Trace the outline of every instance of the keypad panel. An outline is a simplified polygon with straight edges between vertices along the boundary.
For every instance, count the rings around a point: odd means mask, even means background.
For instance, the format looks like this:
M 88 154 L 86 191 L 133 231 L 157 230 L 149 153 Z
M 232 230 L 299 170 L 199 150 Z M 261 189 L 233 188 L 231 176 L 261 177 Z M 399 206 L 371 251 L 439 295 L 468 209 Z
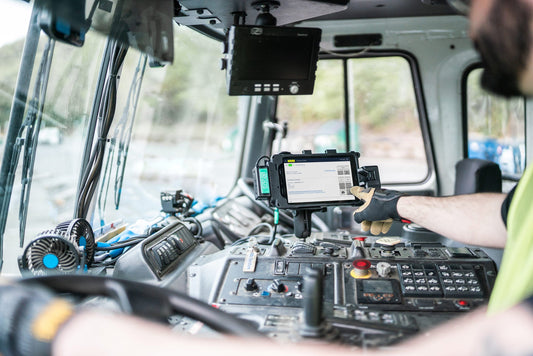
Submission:
M 398 263 L 398 269 L 402 291 L 404 296 L 409 297 L 448 297 L 483 298 L 484 294 L 474 266 L 470 264 L 459 264 L 429 263 L 424 264 L 406 263 Z

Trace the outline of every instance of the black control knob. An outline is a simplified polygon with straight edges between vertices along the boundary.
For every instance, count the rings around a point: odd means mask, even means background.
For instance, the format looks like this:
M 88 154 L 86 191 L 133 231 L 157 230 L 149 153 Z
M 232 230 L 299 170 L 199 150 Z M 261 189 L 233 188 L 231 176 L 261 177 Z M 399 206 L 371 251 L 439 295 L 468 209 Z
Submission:
M 255 291 L 258 289 L 258 286 L 254 278 L 249 278 L 246 282 L 245 286 L 245 290 L 250 292 Z
M 270 286 L 270 289 L 275 292 L 280 293 L 286 292 L 287 291 L 287 287 L 281 281 L 277 279 L 275 279 Z

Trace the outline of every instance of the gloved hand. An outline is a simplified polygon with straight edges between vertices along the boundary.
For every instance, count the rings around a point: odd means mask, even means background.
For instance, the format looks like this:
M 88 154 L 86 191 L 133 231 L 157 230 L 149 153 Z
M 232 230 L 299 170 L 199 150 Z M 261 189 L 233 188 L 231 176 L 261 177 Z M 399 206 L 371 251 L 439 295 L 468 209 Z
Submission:
M 377 235 L 381 233 L 386 233 L 390 230 L 393 220 L 399 220 L 401 218 L 397 210 L 397 204 L 400 197 L 406 195 L 397 191 L 371 188 L 366 188 L 355 186 L 350 189 L 350 192 L 357 198 L 363 201 L 363 205 L 359 206 L 354 213 L 354 221 L 361 223 L 362 231 L 370 231 L 373 235 Z
M 69 319 L 73 312 L 73 306 L 65 300 L 56 298 L 48 290 L 38 287 L 31 287 L 13 283 L 7 283 L 0 281 L 0 355 L 7 356 L 18 355 L 22 356 L 39 355 L 47 356 L 51 354 L 51 342 L 62 324 Z

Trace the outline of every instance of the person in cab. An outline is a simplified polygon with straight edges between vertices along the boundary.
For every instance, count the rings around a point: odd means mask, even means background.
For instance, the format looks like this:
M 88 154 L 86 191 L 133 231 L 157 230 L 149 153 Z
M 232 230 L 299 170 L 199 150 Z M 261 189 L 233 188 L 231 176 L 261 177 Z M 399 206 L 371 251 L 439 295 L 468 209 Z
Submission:
M 529 257 L 533 248 L 533 167 L 529 167 L 516 188 L 507 195 L 485 193 L 446 197 L 407 196 L 395 191 L 353 188 L 351 192 L 365 203 L 355 211 L 354 219 L 375 234 L 386 232 L 393 219 L 407 219 L 436 232 L 468 244 L 505 248 L 501 269 L 487 310 L 480 309 L 439 327 L 427 335 L 423 335 L 388 350 L 378 350 L 375 354 L 414 355 L 502 355 L 507 354 L 520 355 L 533 354 L 533 258 Z M 275 353 L 286 355 L 356 355 L 359 351 L 337 345 L 311 343 L 281 344 L 265 339 L 214 338 L 209 340 L 177 334 L 162 326 L 137 318 L 88 310 L 78 311 L 68 302 L 57 299 L 50 293 L 32 291 L 19 285 L 5 284 L 0 286 L 0 355 L 115 355 L 194 354 L 239 355 L 243 354 L 268 355 Z M 484 85 L 493 91 L 505 95 L 533 95 L 533 0 L 473 0 L 469 11 L 471 36 L 485 64 Z

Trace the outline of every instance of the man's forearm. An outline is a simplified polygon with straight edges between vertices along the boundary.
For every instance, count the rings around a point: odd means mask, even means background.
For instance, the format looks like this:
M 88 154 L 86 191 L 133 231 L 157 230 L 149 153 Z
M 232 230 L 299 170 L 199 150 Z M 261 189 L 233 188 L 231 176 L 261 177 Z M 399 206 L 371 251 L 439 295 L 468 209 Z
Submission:
M 218 356 L 230 356 L 246 354 L 253 350 L 255 356 L 270 356 L 275 349 L 278 354 L 298 356 L 318 356 L 322 355 L 343 356 L 368 355 L 379 356 L 392 355 L 396 356 L 457 355 L 533 355 L 533 340 L 530 336 L 533 332 L 533 314 L 530 306 L 524 303 L 499 314 L 488 317 L 484 309 L 477 310 L 431 330 L 425 332 L 407 342 L 382 350 L 360 350 L 337 344 L 329 344 L 321 342 L 305 341 L 298 343 L 277 343 L 269 339 L 239 339 L 230 337 L 216 338 L 202 338 L 187 334 L 177 334 L 162 326 L 131 317 L 107 315 L 90 312 L 79 315 L 65 325 L 64 330 L 59 333 L 53 348 L 53 356 L 88 355 L 110 356 L 125 355 L 131 356 L 153 354 L 184 353 L 192 353 L 196 355 L 212 355 L 215 349 Z M 87 342 L 87 335 L 97 335 L 97 342 Z
M 533 313 L 530 305 L 523 303 L 508 310 L 488 317 L 484 308 L 471 312 L 429 331 L 424 334 L 398 346 L 390 353 L 396 356 L 406 356 L 429 355 L 435 356 L 454 355 L 482 356 L 489 355 L 533 355 L 533 339 L 531 335 L 533 331 Z M 389 355 L 389 352 L 379 353 L 380 356 Z
M 464 243 L 489 247 L 501 247 L 505 245 L 507 235 L 505 226 L 501 217 L 501 206 L 506 194 L 490 193 L 475 194 L 443 197 L 406 196 L 400 198 L 397 205 L 398 213 L 403 217 L 439 234 Z

